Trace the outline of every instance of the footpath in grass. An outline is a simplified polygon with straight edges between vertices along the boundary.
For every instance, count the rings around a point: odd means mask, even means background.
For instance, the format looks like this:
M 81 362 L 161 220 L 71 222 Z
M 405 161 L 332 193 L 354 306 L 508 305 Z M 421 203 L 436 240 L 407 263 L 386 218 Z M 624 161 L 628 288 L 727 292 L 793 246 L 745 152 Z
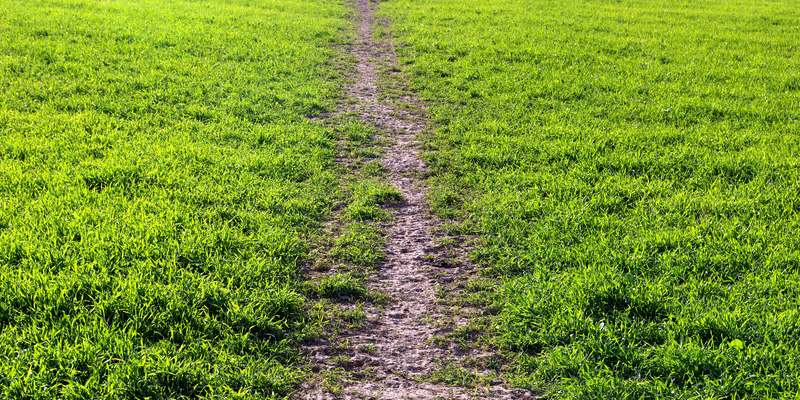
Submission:
M 498 288 L 481 292 L 495 314 L 483 333 L 501 348 L 516 354 L 517 371 L 510 377 L 521 385 L 545 389 L 556 398 L 794 398 L 800 394 L 800 234 L 800 10 L 795 2 L 657 1 L 484 1 L 392 0 L 382 4 L 383 15 L 390 16 L 403 68 L 429 108 L 434 128 L 428 139 L 433 205 L 439 215 L 461 221 L 460 231 L 476 233 L 480 242 L 473 255 Z
M 352 3 L 354 30 L 351 42 L 345 49 L 354 62 L 344 92 L 347 100 L 327 117 L 330 124 L 344 119 L 350 143 L 343 143 L 341 164 L 351 171 L 344 176 L 360 181 L 352 185 L 354 201 L 338 213 L 331 225 L 332 231 L 341 230 L 340 240 L 331 247 L 331 257 L 323 257 L 309 272 L 319 284 L 319 293 L 332 303 L 327 316 L 332 322 L 326 336 L 303 345 L 314 374 L 303 386 L 298 397 L 305 399 L 500 399 L 515 400 L 531 398 L 532 393 L 523 389 L 508 390 L 498 378 L 495 358 L 479 350 L 435 341 L 442 333 L 461 330 L 463 319 L 446 315 L 439 303 L 442 283 L 465 280 L 474 268 L 462 264 L 455 240 L 434 234 L 439 222 L 428 212 L 423 175 L 427 172 L 420 155 L 417 137 L 426 127 L 422 106 L 407 89 L 397 69 L 395 50 L 384 34 L 385 20 L 373 17 L 377 5 L 369 0 L 358 0 Z M 347 250 L 356 237 L 370 244 L 368 252 Z M 377 144 L 382 152 L 368 157 L 362 150 L 375 149 Z
M 333 44 L 341 38 L 350 12 L 339 2 L 286 0 L 205 2 L 161 0 L 79 1 L 9 1 L 0 2 L 0 205 L 0 397 L 17 399 L 124 398 L 272 398 L 287 395 L 299 378 L 297 342 L 315 329 L 299 277 L 300 266 L 340 190 L 332 167 L 335 153 L 333 131 L 307 119 L 332 106 L 341 86 L 332 66 Z

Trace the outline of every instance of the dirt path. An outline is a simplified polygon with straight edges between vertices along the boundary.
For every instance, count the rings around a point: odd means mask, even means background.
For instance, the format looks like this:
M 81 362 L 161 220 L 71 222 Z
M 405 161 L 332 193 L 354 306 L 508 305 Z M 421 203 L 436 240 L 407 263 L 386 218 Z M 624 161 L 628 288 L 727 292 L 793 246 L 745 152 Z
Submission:
M 493 386 L 471 389 L 428 382 L 431 373 L 449 365 L 480 374 L 486 373 L 476 366 L 466 367 L 467 361 L 492 356 L 461 349 L 454 345 L 443 349 L 430 343 L 431 338 L 451 331 L 460 322 L 446 316 L 435 306 L 436 292 L 443 271 L 452 276 L 458 276 L 464 266 L 457 262 L 432 261 L 438 253 L 430 229 L 438 223 L 429 213 L 424 199 L 426 189 L 418 176 L 427 170 L 418 153 L 416 135 L 425 128 L 425 119 L 419 114 L 405 111 L 398 105 L 409 104 L 420 110 L 423 105 L 411 96 L 400 96 L 394 99 L 381 98 L 379 89 L 380 67 L 395 64 L 395 53 L 390 43 L 373 41 L 373 29 L 378 19 L 373 16 L 374 6 L 370 0 L 355 0 L 357 36 L 349 51 L 358 60 L 354 83 L 345 89 L 355 102 L 347 111 L 354 111 L 362 121 L 371 124 L 391 141 L 383 162 L 389 173 L 389 182 L 401 191 L 404 201 L 391 208 L 394 219 L 384 225 L 388 235 L 385 261 L 371 285 L 386 292 L 392 300 L 385 310 L 375 309 L 366 312 L 371 322 L 367 327 L 343 334 L 341 338 L 347 345 L 312 344 L 303 348 L 311 361 L 319 365 L 331 365 L 331 359 L 344 360 L 344 377 L 338 394 L 326 392 L 319 383 L 310 383 L 301 389 L 300 397 L 307 399 L 468 399 L 473 398 L 516 399 L 532 397 L 528 391 Z M 450 326 L 440 322 L 450 320 Z

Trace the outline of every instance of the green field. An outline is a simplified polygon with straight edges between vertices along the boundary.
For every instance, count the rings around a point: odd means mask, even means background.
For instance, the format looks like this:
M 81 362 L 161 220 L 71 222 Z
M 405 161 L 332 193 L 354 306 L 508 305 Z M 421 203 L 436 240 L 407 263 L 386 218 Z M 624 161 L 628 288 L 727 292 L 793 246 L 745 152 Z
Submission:
M 502 348 L 515 354 L 518 371 L 510 379 L 560 398 L 795 398 L 800 395 L 800 82 L 800 7 L 796 1 L 566 1 L 388 0 L 381 14 L 390 18 L 404 70 L 423 99 L 431 103 L 427 160 L 434 169 L 432 201 L 438 214 L 461 221 L 456 230 L 478 234 L 480 245 L 473 255 L 499 288 L 490 308 L 498 311 L 485 333 Z
M 342 88 L 332 63 L 337 54 L 332 45 L 345 37 L 350 11 L 338 2 L 308 1 L 34 0 L 0 2 L 0 330 L 0 397 L 13 399 L 128 398 L 283 398 L 299 379 L 297 341 L 315 327 L 308 323 L 308 300 L 299 278 L 300 267 L 331 208 L 339 185 L 333 168 L 334 132 L 306 118 L 332 108 Z
M 392 219 L 381 206 L 399 200 L 399 192 L 386 184 L 374 130 L 347 115 L 320 123 L 315 118 L 341 102 L 349 64 L 341 49 L 352 34 L 351 10 L 343 2 L 320 0 L 4 0 L 0 10 L 0 397 L 14 399 L 285 398 L 307 377 L 298 343 L 365 319 L 360 306 L 344 311 L 334 301 L 343 295 L 362 301 L 386 302 L 362 283 L 382 257 L 382 236 L 372 222 Z M 463 297 L 489 311 L 472 324 L 489 344 L 511 360 L 506 380 L 554 398 L 669 398 L 692 399 L 791 398 L 800 397 L 800 5 L 795 1 L 723 1 L 385 0 L 379 6 L 412 87 L 429 105 L 430 130 L 424 138 L 432 207 L 454 233 L 476 238 L 473 258 L 485 275 Z M 302 269 L 324 271 L 334 264 L 351 266 L 315 282 Z M 347 168 L 335 162 L 342 155 L 352 162 Z

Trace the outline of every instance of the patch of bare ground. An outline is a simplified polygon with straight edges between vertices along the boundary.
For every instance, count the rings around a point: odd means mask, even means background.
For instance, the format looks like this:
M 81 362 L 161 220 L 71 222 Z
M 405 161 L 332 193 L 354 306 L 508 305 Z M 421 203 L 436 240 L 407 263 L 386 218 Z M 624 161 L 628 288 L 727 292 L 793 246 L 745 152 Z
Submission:
M 386 293 L 391 300 L 385 308 L 372 307 L 366 310 L 367 322 L 359 328 L 351 329 L 337 335 L 336 344 L 321 339 L 303 346 L 303 351 L 311 363 L 316 376 L 299 389 L 296 397 L 306 399 L 469 399 L 475 398 L 520 399 L 534 397 L 528 390 L 504 388 L 492 367 L 498 363 L 495 356 L 474 346 L 459 346 L 449 341 L 435 340 L 465 324 L 466 320 L 443 310 L 437 302 L 443 287 L 453 287 L 452 282 L 470 275 L 472 267 L 438 247 L 431 231 L 438 223 L 425 202 L 426 188 L 421 178 L 427 170 L 418 153 L 416 137 L 425 127 L 424 105 L 409 94 L 388 98 L 382 97 L 380 89 L 380 68 L 395 64 L 395 54 L 391 43 L 373 40 L 373 31 L 378 19 L 373 15 L 374 4 L 367 0 L 354 0 L 357 36 L 348 51 L 356 60 L 354 82 L 345 89 L 353 102 L 342 107 L 341 113 L 354 114 L 362 121 L 375 127 L 389 142 L 383 162 L 388 171 L 388 181 L 402 193 L 403 201 L 388 207 L 394 218 L 382 224 L 387 236 L 386 256 L 370 283 L 372 289 Z

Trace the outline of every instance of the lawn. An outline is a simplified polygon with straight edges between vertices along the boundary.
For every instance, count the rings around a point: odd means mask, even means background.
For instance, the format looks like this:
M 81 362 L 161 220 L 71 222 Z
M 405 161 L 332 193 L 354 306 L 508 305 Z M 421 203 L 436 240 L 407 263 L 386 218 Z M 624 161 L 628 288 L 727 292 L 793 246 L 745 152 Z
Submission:
M 335 133 L 308 118 L 332 108 L 341 90 L 341 75 L 333 66 L 337 52 L 332 46 L 345 38 L 350 11 L 340 2 L 279 0 L 270 1 L 96 0 L 11 0 L 0 3 L 0 328 L 0 397 L 17 399 L 124 398 L 283 398 L 300 378 L 298 341 L 310 334 L 308 295 L 300 276 L 300 265 L 305 261 L 340 188 L 334 167 Z
M 490 312 L 483 334 L 513 362 L 506 379 L 557 398 L 794 398 L 800 395 L 800 9 L 793 1 L 504 1 L 388 0 L 380 5 L 413 88 L 429 105 L 431 131 L 424 137 L 433 211 L 452 222 L 452 231 L 476 237 L 473 255 L 493 289 L 471 297 Z M 376 221 L 391 219 L 380 206 L 397 200 L 397 191 L 386 185 L 371 128 L 346 116 L 323 124 L 314 119 L 340 101 L 346 63 L 336 48 L 348 39 L 350 11 L 339 1 L 10 0 L 0 3 L 0 277 L 0 396 L 11 398 L 52 399 L 89 398 L 283 398 L 305 377 L 297 344 L 320 333 L 338 310 L 323 298 L 379 298 L 362 283 L 383 256 Z M 308 283 L 301 267 L 324 270 L 334 262 L 354 265 L 354 270 Z M 353 159 L 354 171 L 335 165 L 340 152 Z M 332 216 L 340 227 L 325 228 Z
M 413 88 L 428 102 L 432 129 L 426 140 L 426 159 L 432 168 L 432 204 L 438 215 L 458 221 L 456 231 L 475 234 L 479 244 L 472 256 L 498 289 L 489 310 L 497 310 L 486 333 L 499 348 L 513 355 L 516 371 L 508 377 L 517 384 L 543 390 L 552 398 L 794 398 L 800 394 L 800 40 L 800 8 L 794 1 L 584 1 L 512 0 L 503 2 L 424 0 L 390 0 L 382 4 L 382 15 L 392 18 L 391 31 Z

